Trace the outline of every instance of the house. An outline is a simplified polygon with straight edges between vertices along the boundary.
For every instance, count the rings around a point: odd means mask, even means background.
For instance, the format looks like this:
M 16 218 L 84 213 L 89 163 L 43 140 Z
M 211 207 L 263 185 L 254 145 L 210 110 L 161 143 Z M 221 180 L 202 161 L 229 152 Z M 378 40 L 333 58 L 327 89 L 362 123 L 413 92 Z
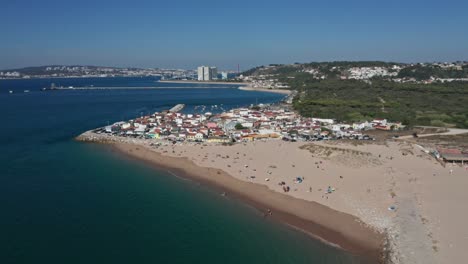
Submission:
M 315 122 L 324 123 L 325 125 L 330 124 L 334 124 L 334 120 L 332 119 L 328 119 L 316 118 L 311 119 Z
M 254 124 L 251 122 L 243 122 L 241 125 L 246 128 L 252 128 Z
M 135 128 L 134 132 L 137 134 L 142 134 L 144 133 L 146 129 L 146 125 L 142 125 L 140 124 L 139 126 Z
M 196 138 L 195 137 L 197 133 L 190 132 L 186 134 L 186 139 L 189 141 L 195 141 Z
M 464 152 L 458 149 L 438 148 L 437 151 L 439 156 L 446 162 L 460 162 L 465 163 L 463 162 L 468 162 L 468 152 Z
M 372 123 L 370 123 L 366 121 L 365 122 L 359 123 L 353 123 L 352 128 L 355 130 L 364 130 L 373 128 L 373 127 Z
M 221 130 L 213 130 L 212 133 L 213 136 L 223 136 L 226 134 Z
M 258 132 L 260 134 L 276 134 L 274 130 L 272 129 L 259 129 Z
M 216 123 L 212 122 L 209 122 L 206 124 L 207 128 L 212 129 L 214 129 L 218 127 Z
M 375 119 L 371 122 L 373 125 L 374 126 L 380 125 L 382 126 L 386 126 L 387 124 L 387 120 L 385 119 L 378 118 L 376 119 Z
M 196 141 L 204 141 L 204 135 L 201 133 L 196 133 L 194 137 Z
M 234 130 L 237 123 L 236 121 L 230 121 L 224 125 L 225 130 Z
M 154 131 L 152 132 L 147 133 L 147 136 L 153 139 L 158 139 L 160 138 L 160 134 L 157 132 Z
M 114 126 L 111 125 L 109 125 L 105 127 L 105 132 L 110 133 L 112 132 L 112 127 Z
M 125 129 L 129 129 L 131 126 L 131 124 L 129 123 L 125 123 L 121 125 L 121 128 L 125 130 Z
M 186 138 L 186 134 L 184 133 L 179 133 L 178 139 L 182 141 L 184 141 Z
M 248 129 L 244 129 L 240 131 L 241 135 L 242 136 L 246 136 L 250 134 L 252 132 Z
M 335 132 L 336 132 L 348 129 L 350 128 L 350 125 L 344 124 L 333 124 L 331 130 Z

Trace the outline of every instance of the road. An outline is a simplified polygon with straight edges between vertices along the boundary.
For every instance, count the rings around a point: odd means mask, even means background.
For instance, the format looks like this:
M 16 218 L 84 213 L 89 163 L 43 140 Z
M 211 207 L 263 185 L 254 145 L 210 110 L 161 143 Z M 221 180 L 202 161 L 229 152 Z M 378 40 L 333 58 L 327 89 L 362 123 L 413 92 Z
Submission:
M 468 129 L 450 128 L 449 127 L 447 132 L 438 133 L 424 134 L 418 134 L 418 137 L 426 137 L 440 135 L 456 135 L 461 134 L 468 133 Z M 406 136 L 400 136 L 399 139 L 404 139 L 413 138 L 413 136 L 412 135 L 408 135 Z M 418 127 L 425 128 L 441 128 L 439 127 L 420 126 Z

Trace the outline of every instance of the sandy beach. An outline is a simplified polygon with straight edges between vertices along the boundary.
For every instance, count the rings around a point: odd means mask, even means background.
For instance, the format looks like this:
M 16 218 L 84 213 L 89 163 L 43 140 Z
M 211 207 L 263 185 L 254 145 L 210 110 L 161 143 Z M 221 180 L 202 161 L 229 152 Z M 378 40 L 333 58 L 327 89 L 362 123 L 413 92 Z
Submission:
M 253 204 L 261 211 L 272 210 L 272 217 L 349 251 L 377 259 L 383 251 L 388 252 L 387 263 L 462 263 L 468 256 L 464 249 L 468 241 L 468 234 L 464 225 L 468 218 L 468 214 L 463 205 L 468 196 L 464 189 L 468 182 L 468 172 L 463 166 L 450 164 L 445 167 L 421 150 L 420 146 L 400 141 L 353 145 L 349 143 L 334 141 L 317 143 L 295 142 L 285 142 L 277 140 L 261 141 L 225 146 L 213 144 L 166 144 L 151 147 L 148 141 L 133 139 L 126 139 L 92 135 L 88 132 L 80 136 L 78 140 L 113 143 L 114 147 L 126 154 L 182 174 L 219 187 L 229 195 L 236 196 Z M 284 191 L 287 185 L 289 192 Z
M 240 85 L 239 89 L 241 90 L 250 91 L 254 91 L 267 92 L 283 94 L 290 94 L 291 92 L 290 90 L 284 89 L 272 89 L 268 88 L 252 87 L 250 83 L 246 82 L 233 82 L 211 81 L 186 81 L 180 80 L 182 81 L 173 80 L 175 81 L 169 80 L 161 80 L 158 82 L 165 83 L 177 83 L 198 84 L 213 84 L 234 85 Z
M 250 86 L 243 86 L 238 88 L 241 90 L 249 91 L 253 91 L 268 92 L 283 94 L 291 94 L 291 90 L 283 89 L 278 89 L 262 88 L 258 88 Z

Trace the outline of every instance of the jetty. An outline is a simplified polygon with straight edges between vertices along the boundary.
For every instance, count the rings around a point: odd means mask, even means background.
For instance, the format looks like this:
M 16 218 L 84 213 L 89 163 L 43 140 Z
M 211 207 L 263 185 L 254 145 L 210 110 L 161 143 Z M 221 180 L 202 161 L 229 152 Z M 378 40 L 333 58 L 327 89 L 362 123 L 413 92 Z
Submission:
M 169 112 L 176 113 L 182 110 L 185 106 L 184 104 L 178 104 L 176 105 L 169 110 Z

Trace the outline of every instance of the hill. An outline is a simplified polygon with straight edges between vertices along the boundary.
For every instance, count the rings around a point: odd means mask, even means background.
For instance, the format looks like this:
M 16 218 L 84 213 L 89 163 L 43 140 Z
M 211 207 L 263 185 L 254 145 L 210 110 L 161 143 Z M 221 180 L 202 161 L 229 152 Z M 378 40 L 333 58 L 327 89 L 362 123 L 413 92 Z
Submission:
M 383 118 L 395 121 L 400 121 L 408 125 L 421 125 L 446 126 L 468 128 L 468 83 L 452 78 L 464 78 L 468 77 L 467 63 L 415 65 L 381 62 L 322 62 L 314 63 L 283 65 L 272 65 L 258 67 L 243 73 L 251 80 L 265 83 L 266 79 L 279 83 L 298 91 L 298 95 L 293 99 L 293 107 L 303 115 L 324 118 L 331 118 L 349 122 Z

